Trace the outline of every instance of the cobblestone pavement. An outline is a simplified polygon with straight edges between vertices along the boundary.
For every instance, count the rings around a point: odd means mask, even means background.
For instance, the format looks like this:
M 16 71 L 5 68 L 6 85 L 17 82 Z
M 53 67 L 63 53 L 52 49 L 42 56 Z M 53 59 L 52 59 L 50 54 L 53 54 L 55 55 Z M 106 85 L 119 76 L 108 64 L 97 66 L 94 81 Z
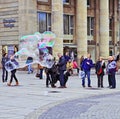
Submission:
M 87 98 L 82 99 L 78 99 L 66 102 L 49 109 L 40 116 L 39 115 L 39 119 L 120 119 L 120 92 L 118 93 L 112 94 L 99 96 L 95 96 Z
M 120 92 L 120 75 L 116 75 L 117 86 L 116 89 L 108 89 L 107 86 L 108 86 L 107 75 L 104 76 L 104 88 L 100 89 L 97 88 L 97 79 L 95 74 L 94 76 L 94 71 L 92 72 L 91 79 L 91 84 L 93 88 L 82 88 L 81 83 L 81 79 L 78 78 L 78 76 L 70 76 L 68 80 L 67 85 L 68 88 L 63 89 L 57 88 L 46 88 L 45 83 L 45 75 L 43 80 L 39 80 L 41 79 L 35 77 L 36 71 L 35 73 L 35 70 L 33 74 L 29 74 L 28 75 L 26 71 L 17 71 L 16 75 L 18 78 L 20 85 L 18 86 L 11 86 L 7 86 L 7 82 L 3 83 L 1 78 L 0 83 L 0 119 L 43 119 L 48 119 L 46 118 L 40 117 L 42 116 L 48 111 L 47 115 L 48 113 L 56 108 L 57 109 L 54 113 L 50 113 L 50 119 L 57 119 L 53 117 L 56 113 L 56 117 L 57 117 L 61 119 L 61 115 L 59 115 L 58 111 L 62 112 L 63 110 L 59 108 L 62 106 L 66 106 L 64 107 L 64 112 L 67 116 L 62 118 L 64 119 L 68 116 L 77 119 L 77 115 L 79 119 L 85 118 L 90 119 L 86 117 L 93 116 L 91 119 L 93 119 L 94 114 L 96 118 L 98 114 L 101 118 L 98 119 L 102 119 L 102 115 L 106 115 L 108 113 L 106 112 L 102 112 L 104 109 L 107 110 L 106 108 L 109 108 L 108 112 L 109 112 L 107 116 L 109 116 L 109 113 L 114 115 L 118 115 L 117 112 L 119 112 L 119 99 L 118 101 L 119 95 L 115 93 Z M 98 97 L 95 98 L 94 96 L 99 96 L 108 94 L 112 94 L 111 93 L 116 95 L 113 95 L 111 99 L 110 97 L 104 99 L 105 101 L 101 102 L 103 99 L 102 97 L 98 98 Z M 101 110 L 100 109 L 96 110 L 101 104 L 106 104 L 102 106 L 101 106 Z M 2 73 L 0 69 L 0 75 L 2 78 Z M 112 106 L 112 104 L 116 104 L 116 107 Z M 58 87 L 59 85 L 59 81 L 56 85 Z M 8 82 L 10 78 L 10 72 L 9 75 Z M 13 85 L 16 83 L 13 80 Z M 99 115 L 99 111 L 100 112 L 103 114 Z M 89 99 L 88 101 L 88 97 L 93 97 Z M 86 82 L 86 87 L 87 85 L 87 80 Z M 112 119 L 116 119 L 118 118 L 114 118 Z M 116 113 L 114 111 L 115 109 Z M 84 103 L 87 102 L 89 103 Z M 109 119 L 111 118 L 106 118 Z

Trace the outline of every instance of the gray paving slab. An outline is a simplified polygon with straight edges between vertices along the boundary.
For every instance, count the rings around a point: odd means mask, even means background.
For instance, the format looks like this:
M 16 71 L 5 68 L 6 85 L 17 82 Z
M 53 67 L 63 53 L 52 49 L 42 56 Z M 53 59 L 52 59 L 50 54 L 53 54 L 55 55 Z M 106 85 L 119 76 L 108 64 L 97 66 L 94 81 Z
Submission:
M 97 79 L 95 74 L 94 76 L 94 70 L 92 73 L 91 78 L 93 89 L 86 88 L 82 88 L 81 83 L 81 79 L 78 78 L 78 76 L 73 76 L 69 77 L 69 79 L 67 85 L 68 88 L 63 89 L 55 88 L 46 88 L 45 85 L 45 79 L 41 80 L 35 77 L 36 72 L 35 72 L 32 74 L 27 74 L 27 72 L 25 71 L 17 71 L 17 74 L 16 74 L 19 80 L 20 84 L 20 86 L 14 86 L 10 87 L 5 84 L 7 83 L 2 83 L 2 80 L 0 80 L 0 119 L 38 119 L 40 116 L 42 114 L 52 107 L 57 106 L 55 105 L 61 104 L 65 102 L 68 102 L 75 99 L 83 99 L 89 97 L 98 95 L 107 94 L 116 93 L 120 91 L 120 75 L 116 75 L 117 83 L 117 88 L 113 90 L 106 88 L 108 85 L 107 79 L 107 75 L 105 76 L 104 77 L 104 87 L 106 87 L 102 89 L 98 89 L 97 86 Z M 2 78 L 1 69 L 0 71 L 0 75 Z M 55 85 L 59 86 L 59 82 Z M 84 116 L 80 118 L 86 117 L 84 118 L 88 118 L 83 115 Z M 9 74 L 9 80 L 10 78 L 10 72 Z M 57 115 L 58 117 L 61 115 Z M 76 113 L 78 112 L 73 112 Z

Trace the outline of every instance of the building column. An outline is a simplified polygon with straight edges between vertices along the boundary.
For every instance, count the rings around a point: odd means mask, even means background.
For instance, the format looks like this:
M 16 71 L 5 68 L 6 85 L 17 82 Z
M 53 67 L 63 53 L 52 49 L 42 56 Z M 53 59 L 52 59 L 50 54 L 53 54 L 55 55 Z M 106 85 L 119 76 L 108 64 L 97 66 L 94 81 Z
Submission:
M 96 52 L 95 57 L 96 61 L 100 55 L 99 52 L 99 36 L 100 38 L 99 33 L 100 25 L 99 27 L 100 22 L 99 24 L 99 17 L 100 19 L 99 14 L 100 14 L 99 7 L 99 0 L 95 0 L 95 29 L 94 34 L 95 32 L 94 36 L 95 35 L 96 46 L 96 50 L 95 54 Z
M 109 0 L 100 0 L 100 56 L 104 56 L 102 57 L 107 58 L 109 55 Z
M 33 34 L 33 33 L 37 32 L 37 1 L 35 0 L 19 0 L 19 38 L 24 35 Z
M 113 24 L 114 27 L 113 28 L 113 33 L 114 47 L 114 51 L 115 55 L 118 54 L 117 43 L 117 27 L 118 29 L 117 24 L 117 4 L 118 4 L 117 0 L 112 1 L 114 2 L 114 13 L 113 17 L 114 21 L 113 19 L 114 24 L 113 22 L 114 26 Z
M 87 55 L 87 0 L 77 0 L 76 5 L 76 29 L 75 27 L 76 31 L 76 35 L 77 47 L 77 54 L 78 60 L 82 55 L 85 56 Z
M 58 53 L 62 53 L 63 55 L 63 0 L 52 0 L 52 33 L 53 31 L 56 35 L 55 44 L 53 48 L 53 56 L 57 58 L 58 58 L 57 55 Z
M 120 0 L 118 2 L 118 24 L 117 22 L 118 26 L 118 40 L 120 45 L 120 1 Z M 119 54 L 120 52 L 120 46 L 118 48 Z

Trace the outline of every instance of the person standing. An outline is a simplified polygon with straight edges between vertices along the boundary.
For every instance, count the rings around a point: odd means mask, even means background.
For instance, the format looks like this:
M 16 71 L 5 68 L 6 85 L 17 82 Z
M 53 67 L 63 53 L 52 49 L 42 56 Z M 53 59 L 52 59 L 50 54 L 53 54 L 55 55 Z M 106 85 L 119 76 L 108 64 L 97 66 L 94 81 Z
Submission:
M 65 57 L 60 54 L 62 53 L 58 53 L 58 56 L 59 60 L 57 65 L 58 67 L 59 75 L 60 83 L 60 87 L 58 88 L 65 88 L 64 74 L 64 71 L 66 71 L 66 61 Z
M 70 58 L 66 65 L 67 71 L 70 72 L 71 76 L 73 73 L 73 63 Z
M 103 79 L 105 66 L 105 63 L 102 57 L 100 57 L 96 63 L 95 68 L 98 80 L 98 89 L 99 87 L 103 88 Z
M 69 52 L 66 52 L 64 56 L 66 60 L 66 64 L 70 59 Z
M 80 70 L 84 70 L 82 69 L 82 65 L 84 58 L 84 56 L 81 56 L 80 61 Z
M 114 56 L 111 56 L 110 59 L 110 63 L 108 65 L 108 70 L 110 74 L 110 79 L 112 84 L 113 85 L 109 88 L 112 89 L 116 88 L 116 77 L 115 77 L 117 69 L 116 71 L 117 67 L 117 65 L 115 59 L 114 61 Z
M 5 63 L 9 60 L 8 55 L 9 54 L 5 53 L 2 58 L 1 65 L 2 63 L 2 82 L 7 82 L 8 74 L 8 72 L 5 68 Z
M 76 69 L 77 69 L 77 74 L 79 74 L 79 68 L 77 63 L 76 60 L 73 60 L 73 68 Z
M 19 84 L 18 80 L 15 74 L 16 74 L 16 68 L 12 70 L 11 71 L 11 78 L 8 84 L 7 82 L 8 87 L 9 86 L 11 86 L 13 79 L 14 77 L 16 84 L 17 87 Z M 17 68 L 19 64 L 18 63 L 14 58 L 14 55 L 12 55 L 11 57 L 10 55 L 10 59 L 13 64 L 16 65 Z
M 55 84 L 57 81 L 59 77 L 55 77 L 58 75 L 57 72 L 57 68 L 54 63 L 53 66 L 50 68 L 45 68 L 46 78 L 46 87 L 49 87 L 49 83 L 53 89 L 54 88 L 56 87 Z M 56 81 L 56 79 L 57 79 L 57 80 Z
M 82 63 L 82 68 L 85 73 L 85 75 L 82 79 L 82 86 L 85 87 L 85 78 L 87 74 L 88 82 L 88 87 L 92 87 L 91 84 L 90 75 L 90 71 L 93 66 L 94 66 L 93 63 L 92 58 L 91 60 L 91 55 L 89 54 L 87 54 L 87 58 L 84 59 Z
M 108 66 L 111 61 L 109 60 L 111 60 L 111 56 L 109 56 L 108 61 L 106 68 L 106 72 L 108 76 L 108 86 L 109 84 L 108 88 L 112 87 L 112 82 L 110 78 L 111 78 L 111 75 L 109 71 Z
M 29 56 L 27 59 L 26 64 L 28 65 L 27 69 L 28 67 L 28 74 L 33 73 L 32 64 L 31 63 L 33 62 L 33 58 Z
M 42 67 L 39 63 L 38 65 L 38 69 L 40 73 L 39 74 L 39 78 L 42 79 L 43 79 L 43 68 L 44 70 L 43 65 Z

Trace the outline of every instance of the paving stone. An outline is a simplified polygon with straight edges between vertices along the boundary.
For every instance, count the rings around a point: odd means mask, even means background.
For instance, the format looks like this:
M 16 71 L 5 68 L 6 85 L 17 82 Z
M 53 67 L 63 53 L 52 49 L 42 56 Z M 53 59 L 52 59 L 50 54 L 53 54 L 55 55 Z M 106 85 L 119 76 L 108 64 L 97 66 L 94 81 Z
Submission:
M 119 104 L 120 104 L 118 99 L 120 99 L 120 95 L 115 93 L 120 92 L 120 75 L 119 71 L 116 77 L 117 81 L 117 85 L 116 89 L 112 89 L 112 90 L 105 87 L 109 86 L 108 85 L 107 75 L 104 76 L 104 87 L 106 88 L 101 89 L 102 88 L 97 89 L 97 78 L 93 71 L 92 70 L 91 80 L 93 88 L 82 88 L 81 83 L 81 79 L 78 78 L 78 76 L 73 76 L 69 77 L 67 84 L 67 88 L 63 89 L 55 88 L 46 88 L 45 83 L 45 79 L 41 80 L 35 77 L 36 71 L 32 74 L 27 74 L 27 71 L 17 71 L 16 76 L 17 76 L 20 83 L 20 86 L 10 86 L 12 87 L 7 86 L 7 83 L 2 83 L 2 80 L 0 80 L 0 119 L 35 119 L 42 118 L 40 117 L 45 114 L 49 115 L 50 119 L 55 119 L 54 116 L 54 108 L 56 108 L 56 115 L 57 119 L 61 119 L 61 114 L 60 114 L 63 110 L 63 108 L 65 110 L 62 116 L 63 119 L 87 119 L 92 118 L 98 119 L 99 113 L 99 112 L 104 114 L 100 116 L 102 117 L 101 118 L 109 117 L 109 113 L 111 113 L 110 117 L 114 118 L 115 116 L 117 118 L 117 114 L 120 118 L 119 111 L 120 113 Z M 111 93 L 116 95 L 112 95 L 112 98 L 105 94 L 111 94 Z M 108 113 L 102 110 L 102 108 L 108 110 Z M 56 86 L 58 87 L 59 86 L 59 82 L 57 82 Z M 50 109 L 51 110 L 53 114 L 52 116 L 50 112 L 49 114 Z M 0 69 L 0 74 L 2 77 L 2 72 Z M 42 119 L 48 119 L 44 117 L 44 115 Z M 9 72 L 9 78 L 7 79 L 10 79 L 10 74 Z M 91 100 L 86 99 L 89 97 Z M 97 111 L 96 108 L 100 108 Z M 87 81 L 86 79 L 86 83 L 87 85 Z M 15 84 L 15 82 L 12 83 Z

